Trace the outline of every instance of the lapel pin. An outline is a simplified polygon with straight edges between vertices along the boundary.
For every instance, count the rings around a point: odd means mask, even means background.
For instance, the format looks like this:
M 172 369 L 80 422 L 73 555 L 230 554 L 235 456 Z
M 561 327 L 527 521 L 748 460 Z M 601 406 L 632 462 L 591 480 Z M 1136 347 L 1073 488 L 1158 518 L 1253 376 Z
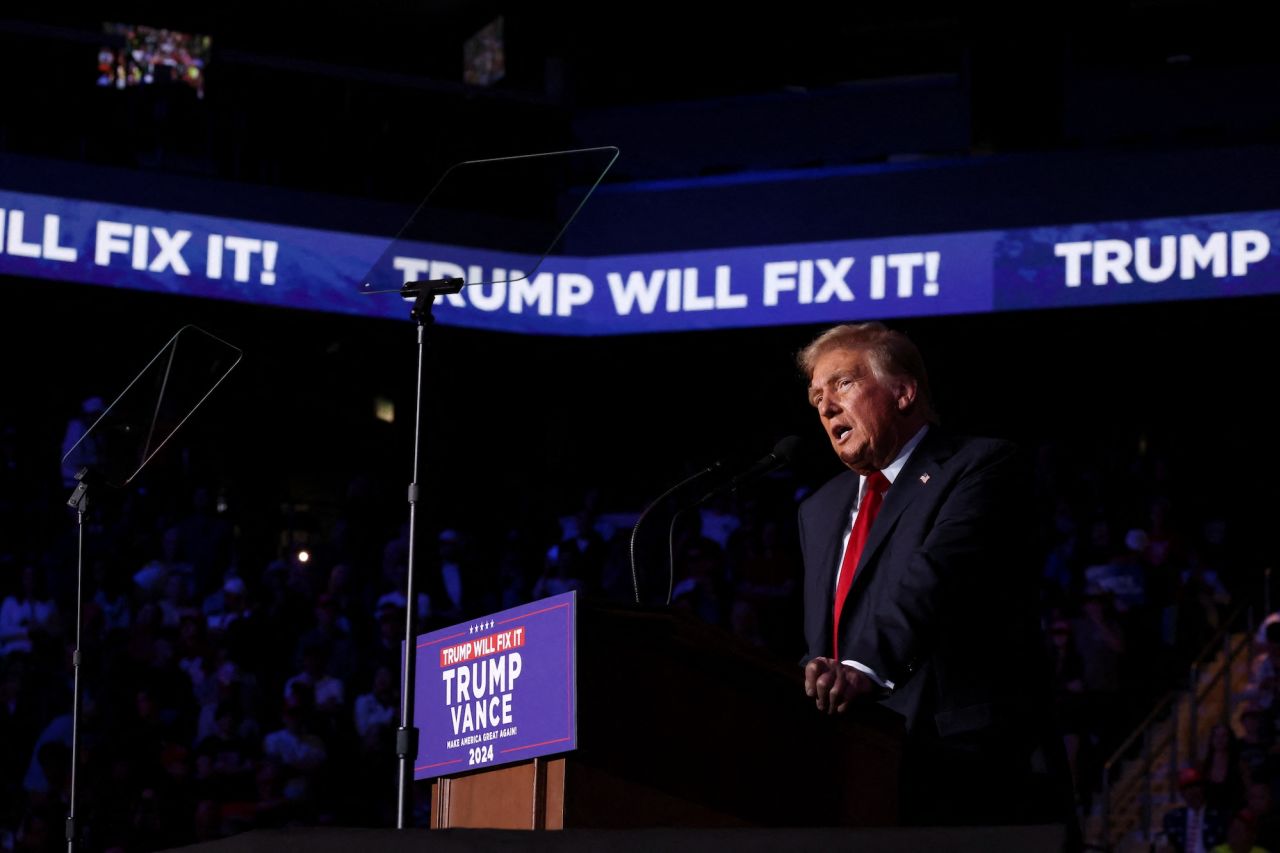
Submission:
M 927 473 L 923 474 L 919 478 L 922 484 L 927 484 L 931 476 Z

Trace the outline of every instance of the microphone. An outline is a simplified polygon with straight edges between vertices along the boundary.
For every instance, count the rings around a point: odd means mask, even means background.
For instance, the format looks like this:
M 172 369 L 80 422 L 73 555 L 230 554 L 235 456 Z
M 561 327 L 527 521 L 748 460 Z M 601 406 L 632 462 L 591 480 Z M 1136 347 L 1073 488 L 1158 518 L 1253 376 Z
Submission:
M 790 463 L 802 444 L 801 438 L 792 435 L 780 439 L 771 452 L 758 460 L 745 470 L 734 477 L 728 482 L 727 487 L 730 491 L 735 491 L 743 485 L 757 478 L 768 474 Z
M 641 605 L 641 598 L 637 557 L 637 545 L 640 529 L 647 518 L 660 506 L 678 495 L 681 499 L 680 509 L 676 511 L 675 516 L 689 505 L 694 505 L 716 490 L 720 484 L 708 490 L 705 484 L 710 480 L 717 479 L 723 476 L 723 465 L 717 460 L 711 465 L 680 481 L 650 503 L 641 513 L 632 529 L 629 551 L 635 603 Z M 696 500 L 690 502 L 687 497 L 690 493 L 697 495 Z M 673 575 L 674 570 L 669 557 L 669 573 Z M 669 587 L 668 604 L 671 596 Z
M 793 435 L 779 440 L 772 451 L 735 476 L 727 480 L 721 479 L 708 488 L 705 483 L 697 500 L 678 508 L 669 520 L 667 534 L 669 582 L 666 605 L 671 604 L 673 594 L 676 557 L 675 550 L 675 528 L 678 518 L 686 511 L 701 505 L 714 495 L 724 490 L 735 491 L 741 486 L 755 479 L 778 469 L 791 462 L 801 444 L 801 440 Z M 715 470 L 721 467 L 718 462 L 711 470 Z
M 633 526 L 630 543 L 630 557 L 635 604 L 641 604 L 637 544 L 641 527 L 650 515 L 661 505 L 676 507 L 667 521 L 667 564 L 669 581 L 666 603 L 670 605 L 674 586 L 675 555 L 674 550 L 674 532 L 677 519 L 683 513 L 702 504 L 712 496 L 724 490 L 736 491 L 740 486 L 778 469 L 791 462 L 802 443 L 798 436 L 788 436 L 777 442 L 772 451 L 732 478 L 727 478 L 727 467 L 718 461 L 688 477 L 671 487 L 646 507 Z

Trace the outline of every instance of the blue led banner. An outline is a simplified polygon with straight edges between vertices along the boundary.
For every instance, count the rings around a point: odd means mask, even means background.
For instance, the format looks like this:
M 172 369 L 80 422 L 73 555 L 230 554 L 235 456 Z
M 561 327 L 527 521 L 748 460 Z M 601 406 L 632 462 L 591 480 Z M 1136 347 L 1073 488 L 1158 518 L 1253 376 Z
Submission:
M 533 276 L 471 288 L 438 300 L 438 322 L 467 327 L 542 334 L 595 335 L 807 323 L 1280 293 L 1280 261 L 1274 248 L 1280 235 L 1280 210 L 1177 218 L 650 254 L 547 258 Z M 360 295 L 357 284 L 389 243 L 387 238 L 60 198 L 0 190 L 0 273 L 362 315 L 404 318 L 406 307 L 396 295 Z M 508 271 L 488 278 L 516 278 L 508 272 L 519 261 L 500 253 L 417 242 L 373 274 L 393 283 L 423 276 L 481 278 L 469 268 Z

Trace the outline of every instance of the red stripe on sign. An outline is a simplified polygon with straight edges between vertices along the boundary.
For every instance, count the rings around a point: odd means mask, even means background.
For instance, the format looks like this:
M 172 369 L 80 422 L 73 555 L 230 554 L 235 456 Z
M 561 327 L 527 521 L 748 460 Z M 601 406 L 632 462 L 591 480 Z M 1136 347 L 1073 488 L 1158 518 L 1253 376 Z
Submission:
M 434 645 L 459 637 L 464 636 L 464 632 L 458 632 L 458 633 L 451 635 L 427 642 L 421 643 L 416 646 L 418 648 L 422 648 L 427 646 Z
M 569 736 L 562 738 L 531 744 L 500 750 L 504 753 L 506 753 L 523 750 L 540 746 L 564 742 L 570 740 Z
M 553 610 L 567 608 L 570 604 L 564 603 L 517 616 L 502 620 L 496 624 L 505 624 L 509 622 L 516 621 Z

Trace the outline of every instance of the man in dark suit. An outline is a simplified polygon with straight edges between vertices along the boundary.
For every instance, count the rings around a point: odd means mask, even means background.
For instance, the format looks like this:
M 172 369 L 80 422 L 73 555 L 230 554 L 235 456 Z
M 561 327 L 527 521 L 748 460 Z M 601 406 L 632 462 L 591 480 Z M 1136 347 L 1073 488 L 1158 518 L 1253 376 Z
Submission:
M 839 326 L 820 335 L 798 358 L 809 379 L 809 394 L 838 458 L 850 469 L 827 483 L 800 507 L 799 522 L 805 569 L 806 691 L 821 712 L 838 713 L 858 701 L 876 701 L 904 716 L 907 730 L 902 771 L 902 809 L 905 822 L 923 824 L 992 824 L 1070 820 L 1060 745 L 1048 724 L 1049 692 L 1037 615 L 1036 564 L 1029 556 L 1028 483 L 1017 449 L 1003 441 L 949 437 L 937 427 L 923 360 L 907 337 L 876 323 Z

